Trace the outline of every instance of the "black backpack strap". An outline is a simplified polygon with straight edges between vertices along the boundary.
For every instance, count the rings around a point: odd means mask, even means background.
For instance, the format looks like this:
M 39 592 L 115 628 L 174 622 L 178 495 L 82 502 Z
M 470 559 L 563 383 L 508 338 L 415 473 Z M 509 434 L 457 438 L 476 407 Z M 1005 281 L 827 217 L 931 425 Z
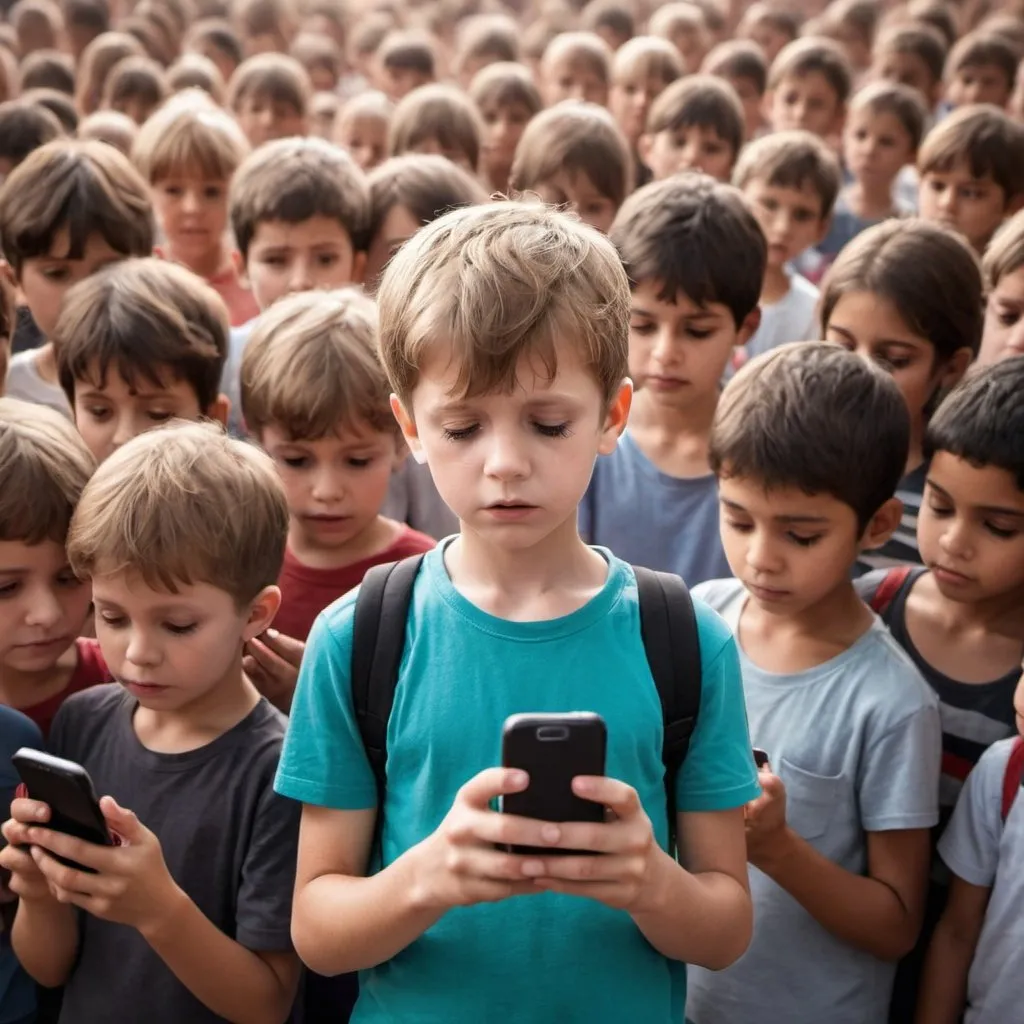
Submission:
M 406 625 L 415 581 L 423 559 L 421 554 L 395 562 L 376 566 L 366 573 L 358 591 L 355 604 L 351 666 L 351 680 L 354 712 L 367 755 L 376 779 L 378 794 L 378 830 L 385 789 L 387 753 L 387 728 L 392 708 L 404 646 Z
M 686 756 L 697 719 L 701 699 L 702 669 L 698 628 L 692 600 L 684 582 L 677 575 L 633 567 L 637 582 L 642 636 L 648 662 L 662 704 L 664 727 L 662 758 L 664 766 L 670 842 L 674 845 L 676 816 L 676 782 L 679 770 Z

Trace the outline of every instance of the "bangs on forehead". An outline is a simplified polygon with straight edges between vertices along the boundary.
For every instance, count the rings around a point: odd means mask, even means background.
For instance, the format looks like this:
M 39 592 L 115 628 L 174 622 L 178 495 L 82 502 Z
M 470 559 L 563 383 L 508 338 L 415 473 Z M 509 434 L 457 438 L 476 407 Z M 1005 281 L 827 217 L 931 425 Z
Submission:
M 170 367 L 151 364 L 141 360 L 137 361 L 128 359 L 124 354 L 107 353 L 96 358 L 81 366 L 69 366 L 70 370 L 76 380 L 84 381 L 101 392 L 106 389 L 112 367 L 133 392 L 143 391 L 146 384 L 160 390 L 166 390 L 182 378 L 172 372 Z

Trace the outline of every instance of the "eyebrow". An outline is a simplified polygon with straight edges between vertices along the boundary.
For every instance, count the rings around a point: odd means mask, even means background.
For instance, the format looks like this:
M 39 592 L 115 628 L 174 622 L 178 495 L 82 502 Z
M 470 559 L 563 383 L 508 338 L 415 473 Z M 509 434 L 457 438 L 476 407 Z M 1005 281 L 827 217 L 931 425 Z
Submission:
M 720 312 L 710 309 L 702 309 L 698 308 L 696 312 L 684 314 L 684 320 L 719 319 L 727 314 Z M 656 319 L 658 314 L 654 312 L 637 305 L 631 305 L 631 314 Z
M 1024 518 L 1024 509 L 1017 509 L 1006 507 L 981 505 L 976 507 L 981 511 L 988 514 L 1003 515 L 1018 518 Z M 946 499 L 953 503 L 953 497 L 930 477 L 926 479 L 927 485 Z
M 830 520 L 825 516 L 781 514 L 772 517 L 773 521 L 785 524 L 826 524 Z M 750 514 L 743 506 L 726 498 L 722 497 L 719 502 L 730 511 Z
M 552 393 L 533 397 L 526 400 L 524 404 L 527 408 L 533 410 L 565 405 L 575 408 L 579 406 L 579 400 L 571 395 L 560 393 Z M 468 411 L 472 406 L 472 399 L 457 399 L 438 406 L 434 411 L 434 415 L 440 416 Z
M 876 340 L 878 344 L 902 346 L 909 349 L 915 350 L 919 347 L 915 342 L 903 339 L 893 338 L 881 338 Z M 833 330 L 854 342 L 856 338 L 852 331 L 833 322 L 829 322 L 826 329 Z

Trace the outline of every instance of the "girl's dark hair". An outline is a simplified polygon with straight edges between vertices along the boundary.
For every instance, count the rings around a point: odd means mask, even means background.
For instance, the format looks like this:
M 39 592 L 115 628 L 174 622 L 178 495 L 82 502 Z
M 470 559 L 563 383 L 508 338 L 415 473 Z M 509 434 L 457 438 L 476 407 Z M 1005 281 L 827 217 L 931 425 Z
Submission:
M 949 360 L 959 349 L 968 348 L 976 355 L 979 349 L 983 320 L 983 286 L 979 262 L 965 242 L 951 231 L 930 222 L 915 220 L 890 220 L 861 232 L 839 255 L 823 282 L 819 311 L 822 333 L 826 330 L 838 300 L 845 293 L 861 291 L 873 293 L 889 301 L 914 333 L 934 345 L 937 364 Z

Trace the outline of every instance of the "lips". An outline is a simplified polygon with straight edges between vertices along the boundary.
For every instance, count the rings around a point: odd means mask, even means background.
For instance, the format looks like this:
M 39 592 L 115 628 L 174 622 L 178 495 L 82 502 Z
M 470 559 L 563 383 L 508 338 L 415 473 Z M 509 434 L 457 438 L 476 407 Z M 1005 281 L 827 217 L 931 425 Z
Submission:
M 971 578 L 955 570 L 940 565 L 936 565 L 931 569 L 935 576 L 939 581 L 954 585 L 958 585 L 967 584 L 973 582 Z
M 72 639 L 63 635 L 52 639 L 34 641 L 13 645 L 17 648 L 32 651 L 40 651 L 60 645 L 65 646 L 70 646 Z

